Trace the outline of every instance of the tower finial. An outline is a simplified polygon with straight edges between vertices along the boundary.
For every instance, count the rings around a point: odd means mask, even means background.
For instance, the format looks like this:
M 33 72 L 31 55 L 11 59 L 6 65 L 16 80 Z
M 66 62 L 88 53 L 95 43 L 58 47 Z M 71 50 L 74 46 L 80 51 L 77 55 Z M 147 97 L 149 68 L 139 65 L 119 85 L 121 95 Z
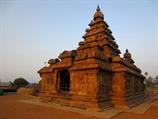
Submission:
M 94 15 L 94 21 L 96 18 L 100 18 L 104 19 L 104 16 L 99 7 L 99 6 L 98 4 L 96 11 Z
M 100 11 L 99 5 L 97 5 L 97 11 Z

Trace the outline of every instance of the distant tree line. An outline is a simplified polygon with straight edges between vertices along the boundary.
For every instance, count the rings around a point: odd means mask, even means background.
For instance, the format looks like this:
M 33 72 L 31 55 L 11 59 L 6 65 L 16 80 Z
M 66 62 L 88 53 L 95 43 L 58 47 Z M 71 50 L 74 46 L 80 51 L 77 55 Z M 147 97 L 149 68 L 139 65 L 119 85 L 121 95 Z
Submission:
M 147 87 L 158 87 L 158 75 L 154 78 L 150 76 L 149 77 L 147 72 L 145 72 L 145 78 L 144 83 L 146 86 Z

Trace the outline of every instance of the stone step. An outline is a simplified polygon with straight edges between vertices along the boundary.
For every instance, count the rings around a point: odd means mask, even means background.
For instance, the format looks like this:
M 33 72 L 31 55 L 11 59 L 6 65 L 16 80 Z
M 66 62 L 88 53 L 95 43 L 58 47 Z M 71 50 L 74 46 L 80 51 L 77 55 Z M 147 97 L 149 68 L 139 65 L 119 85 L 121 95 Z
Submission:
M 138 105 L 144 102 L 145 102 L 145 101 L 147 98 L 145 95 L 143 96 L 138 96 L 132 99 L 128 100 L 128 103 L 129 107 L 133 107 Z
M 53 97 L 53 96 L 49 94 L 45 94 L 41 93 L 39 96 L 40 101 L 43 102 L 47 103 L 51 101 Z

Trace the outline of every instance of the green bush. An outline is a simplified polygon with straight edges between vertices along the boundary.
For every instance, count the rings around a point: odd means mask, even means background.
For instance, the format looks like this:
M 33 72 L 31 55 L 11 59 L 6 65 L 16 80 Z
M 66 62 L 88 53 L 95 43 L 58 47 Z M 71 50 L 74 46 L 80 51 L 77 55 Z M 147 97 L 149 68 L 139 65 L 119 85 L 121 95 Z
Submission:
M 2 90 L 0 90 L 0 95 L 4 95 L 4 91 Z
M 24 87 L 29 84 L 29 82 L 23 78 L 18 78 L 14 80 L 13 85 L 17 87 L 17 88 Z

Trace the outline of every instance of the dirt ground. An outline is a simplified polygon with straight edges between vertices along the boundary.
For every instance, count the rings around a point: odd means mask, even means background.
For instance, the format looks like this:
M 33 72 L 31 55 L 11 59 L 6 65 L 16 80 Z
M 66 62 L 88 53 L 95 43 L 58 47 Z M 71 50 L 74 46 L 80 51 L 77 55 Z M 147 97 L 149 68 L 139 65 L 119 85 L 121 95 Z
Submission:
M 29 104 L 23 103 L 18 102 L 18 100 L 28 99 L 29 98 L 25 96 L 13 95 L 3 95 L 5 96 L 0 96 L 0 119 L 98 119 L 100 118 L 92 117 L 87 117 L 87 116 L 76 113 L 64 111 L 65 110 L 60 110 L 47 107 L 44 107 L 36 105 Z
M 0 119 L 101 119 L 94 116 L 85 115 L 74 112 L 67 111 L 53 108 L 40 106 L 32 104 L 23 103 L 18 101 L 18 100 L 22 100 L 31 98 L 32 97 L 21 96 L 14 94 L 10 94 L 8 95 L 0 96 Z M 112 119 L 158 119 L 158 98 L 154 103 L 154 104 L 150 106 L 150 107 L 145 113 L 141 114 L 129 112 L 122 112 L 119 114 L 111 118 Z

